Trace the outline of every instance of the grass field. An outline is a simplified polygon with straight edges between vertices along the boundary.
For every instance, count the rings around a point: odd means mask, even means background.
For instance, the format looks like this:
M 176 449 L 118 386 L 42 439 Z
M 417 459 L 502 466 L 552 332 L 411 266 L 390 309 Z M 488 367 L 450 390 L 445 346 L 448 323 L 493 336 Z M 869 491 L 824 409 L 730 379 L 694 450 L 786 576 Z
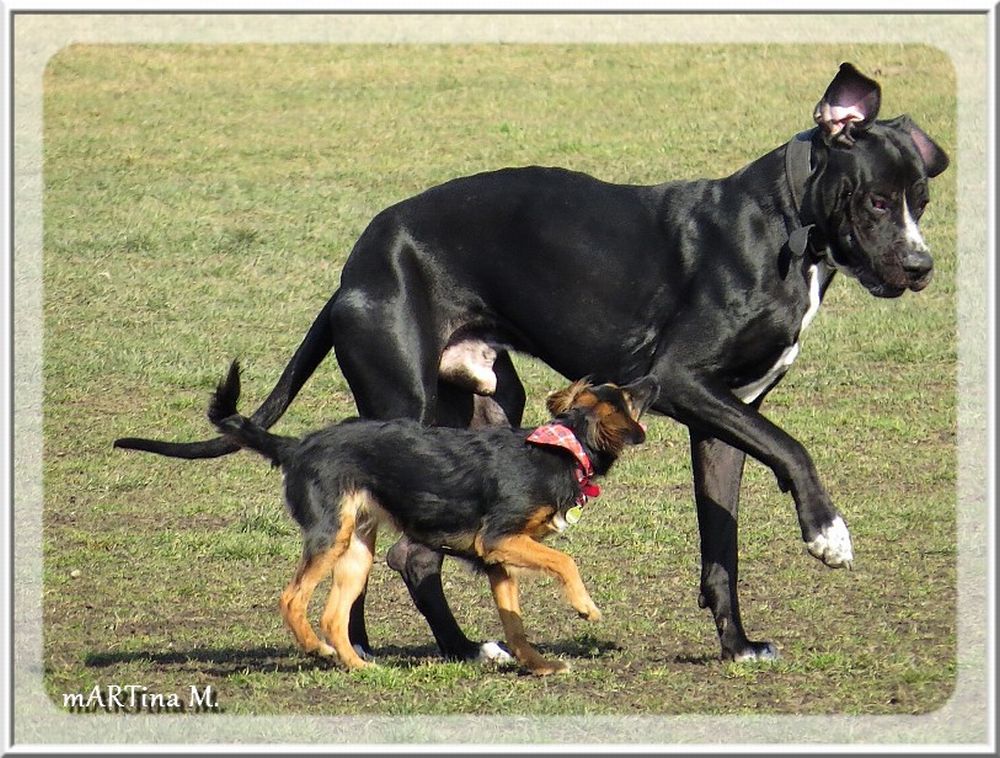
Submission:
M 501 166 L 535 163 L 571 167 L 611 181 L 642 183 L 728 173 L 810 126 L 811 109 L 842 60 L 851 60 L 883 83 L 883 116 L 909 113 L 948 150 L 956 144 L 954 75 L 945 55 L 923 46 L 244 46 L 70 46 L 51 60 L 44 82 L 44 646 L 45 685 L 54 702 L 98 684 L 139 682 L 158 693 L 212 686 L 227 714 L 659 714 L 704 713 L 910 714 L 932 711 L 948 700 L 956 672 L 955 169 L 937 179 L 923 229 L 939 266 L 931 288 L 895 301 L 875 301 L 854 282 L 838 277 L 803 343 L 802 357 L 764 410 L 806 445 L 853 532 L 855 571 L 830 571 L 804 553 L 791 501 L 759 463 L 748 464 L 742 512 L 741 591 L 749 635 L 777 641 L 782 658 L 772 665 L 722 663 L 710 614 L 697 608 L 698 546 L 685 431 L 665 418 L 651 421 L 649 442 L 626 457 L 585 519 L 559 544 L 576 558 L 605 621 L 589 627 L 565 607 L 553 582 L 541 578 L 524 588 L 525 621 L 536 643 L 573 664 L 569 674 L 539 681 L 510 670 L 443 662 L 398 577 L 379 559 L 373 571 L 367 618 L 382 668 L 351 675 L 298 654 L 277 613 L 277 598 L 299 558 L 298 533 L 282 509 L 279 477 L 253 455 L 191 463 L 113 450 L 111 440 L 127 435 L 198 439 L 210 432 L 203 412 L 208 393 L 234 355 L 244 360 L 245 408 L 261 401 L 331 291 L 352 243 L 378 209 L 447 178 Z M 277 428 L 294 434 L 353 413 L 351 393 L 330 357 Z M 445 567 L 446 590 L 459 622 L 473 638 L 497 638 L 501 632 L 485 581 L 450 560 Z M 544 366 L 520 358 L 529 396 L 527 422 L 541 420 L 543 395 L 562 381 Z

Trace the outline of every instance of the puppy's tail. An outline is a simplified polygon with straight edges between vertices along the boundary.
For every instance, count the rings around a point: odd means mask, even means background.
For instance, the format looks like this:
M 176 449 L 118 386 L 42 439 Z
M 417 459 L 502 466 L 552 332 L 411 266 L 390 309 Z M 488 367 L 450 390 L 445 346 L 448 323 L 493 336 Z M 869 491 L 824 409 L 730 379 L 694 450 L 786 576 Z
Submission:
M 219 431 L 229 439 L 244 448 L 253 450 L 271 461 L 274 466 L 282 466 L 300 442 L 295 438 L 276 435 L 269 432 L 263 427 L 238 413 L 237 406 L 241 390 L 239 361 L 235 359 L 231 364 L 227 375 L 219 384 L 210 400 L 207 412 L 208 418 Z

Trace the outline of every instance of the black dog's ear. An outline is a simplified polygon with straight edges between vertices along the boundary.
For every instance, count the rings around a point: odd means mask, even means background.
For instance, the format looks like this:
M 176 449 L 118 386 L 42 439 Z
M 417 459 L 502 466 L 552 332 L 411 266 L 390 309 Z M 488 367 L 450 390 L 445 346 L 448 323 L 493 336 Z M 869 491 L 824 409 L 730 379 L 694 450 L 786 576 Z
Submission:
M 928 177 L 932 178 L 937 176 L 947 169 L 950 161 L 946 153 L 924 132 L 908 117 L 904 117 L 904 128 L 909 134 L 925 165 Z
M 574 405 L 581 394 L 590 387 L 589 382 L 585 379 L 580 379 L 564 389 L 554 391 L 547 396 L 546 403 L 547 408 L 551 416 L 556 417 L 567 413 Z
M 919 153 L 924 161 L 928 177 L 932 178 L 937 176 L 947 169 L 950 162 L 946 153 L 927 135 L 912 123 L 910 134 Z
M 647 375 L 637 380 L 622 388 L 622 391 L 627 394 L 639 415 L 645 412 L 658 398 L 660 391 L 660 384 L 657 378 L 652 375 Z
M 841 64 L 838 74 L 829 85 L 824 95 L 815 108 L 813 117 L 822 130 L 824 138 L 827 144 L 849 147 L 855 142 L 853 134 L 858 131 L 866 130 L 874 121 L 879 111 L 881 96 L 879 83 L 863 75 L 851 64 L 846 62 Z

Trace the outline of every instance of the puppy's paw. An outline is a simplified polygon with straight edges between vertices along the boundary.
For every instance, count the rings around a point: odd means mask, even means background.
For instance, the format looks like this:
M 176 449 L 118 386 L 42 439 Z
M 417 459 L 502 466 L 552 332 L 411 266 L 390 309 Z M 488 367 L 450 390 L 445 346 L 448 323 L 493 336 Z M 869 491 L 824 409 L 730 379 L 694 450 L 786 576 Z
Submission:
M 317 646 L 304 650 L 309 655 L 320 658 L 327 658 L 336 657 L 336 652 L 333 647 L 323 641 L 320 641 Z
M 588 606 L 578 611 L 580 617 L 590 622 L 599 622 L 602 618 L 602 613 L 592 602 Z
M 342 661 L 345 668 L 349 671 L 355 672 L 372 671 L 377 671 L 381 668 L 378 664 L 368 660 L 364 660 L 359 657 L 349 660 Z
M 853 552 L 850 534 L 846 525 L 841 517 L 837 516 L 832 522 L 824 527 L 819 534 L 806 544 L 808 552 L 831 568 L 852 568 Z
M 533 675 L 540 676 L 546 676 L 567 671 L 570 669 L 569 665 L 561 661 L 556 661 L 542 660 L 532 664 L 529 669 Z

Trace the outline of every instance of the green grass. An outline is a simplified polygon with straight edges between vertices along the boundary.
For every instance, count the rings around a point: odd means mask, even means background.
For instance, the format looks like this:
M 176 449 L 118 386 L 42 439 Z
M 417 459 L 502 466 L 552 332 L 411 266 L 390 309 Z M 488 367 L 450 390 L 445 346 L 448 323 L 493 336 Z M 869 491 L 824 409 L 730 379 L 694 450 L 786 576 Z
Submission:
M 954 75 L 943 54 L 918 46 L 255 46 L 70 46 L 52 60 L 45 75 L 44 148 L 44 575 L 45 687 L 55 700 L 98 683 L 138 682 L 163 693 L 213 685 L 225 713 L 430 714 L 924 713 L 948 699 L 956 672 L 955 168 L 936 180 L 924 230 L 939 267 L 929 290 L 891 302 L 873 300 L 853 282 L 839 277 L 805 338 L 799 362 L 765 407 L 769 415 L 806 445 L 854 533 L 856 571 L 830 572 L 804 553 L 790 500 L 760 464 L 748 464 L 742 512 L 741 590 L 748 633 L 777 642 L 783 658 L 774 665 L 722 664 L 709 614 L 697 608 L 698 548 L 685 430 L 665 419 L 651 421 L 649 442 L 626 457 L 582 522 L 557 544 L 575 556 L 605 619 L 594 627 L 577 620 L 548 579 L 527 583 L 523 601 L 528 629 L 541 648 L 572 663 L 569 674 L 539 681 L 510 670 L 442 662 L 400 579 L 379 560 L 374 568 L 367 616 L 382 668 L 352 675 L 302 657 L 281 625 L 276 601 L 298 558 L 298 537 L 281 504 L 279 477 L 252 455 L 189 463 L 111 450 L 117 436 L 204 437 L 206 396 L 234 355 L 243 358 L 247 408 L 263 398 L 331 291 L 354 241 L 377 210 L 435 183 L 478 170 L 529 163 L 564 165 L 611 181 L 644 183 L 728 173 L 810 125 L 811 110 L 841 60 L 851 60 L 883 81 L 883 114 L 909 113 L 948 150 L 956 145 Z M 279 426 L 296 433 L 353 413 L 349 391 L 332 357 L 322 366 Z M 448 598 L 469 636 L 495 639 L 501 632 L 485 581 L 449 560 L 444 575 Z M 543 394 L 563 381 L 542 365 L 518 358 L 529 391 L 528 422 L 541 420 Z

